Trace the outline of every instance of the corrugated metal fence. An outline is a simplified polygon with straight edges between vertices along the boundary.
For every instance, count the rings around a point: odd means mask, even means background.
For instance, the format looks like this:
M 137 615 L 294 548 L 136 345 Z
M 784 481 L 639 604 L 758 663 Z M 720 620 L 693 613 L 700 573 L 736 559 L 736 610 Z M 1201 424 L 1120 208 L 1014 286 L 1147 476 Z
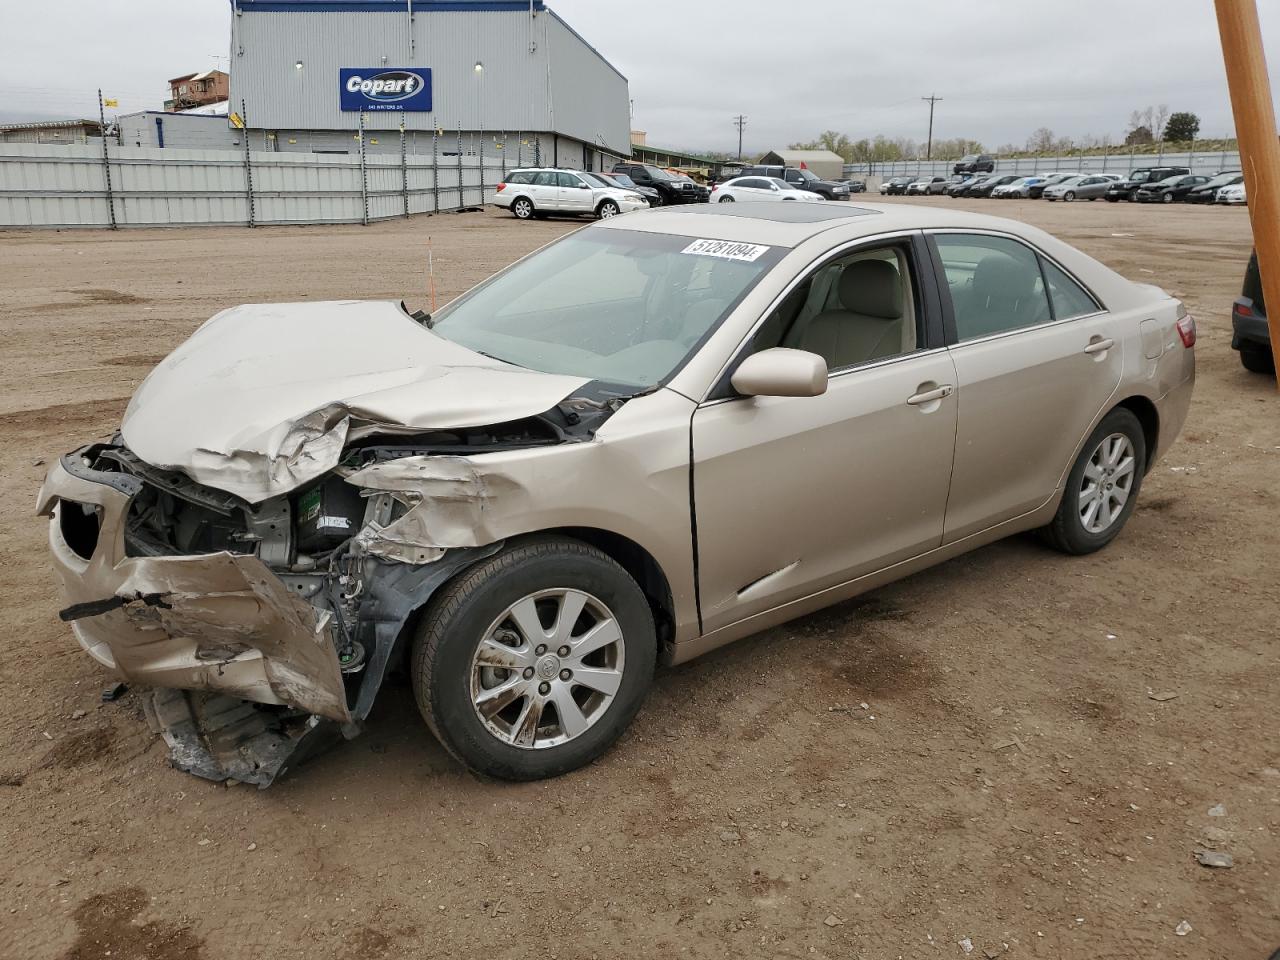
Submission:
M 108 147 L 109 177 L 101 142 L 83 145 L 0 144 L 0 227 L 86 227 L 173 226 L 356 223 L 481 205 L 493 199 L 493 188 L 506 174 L 505 157 L 468 156 L 443 152 L 453 144 L 443 136 L 432 155 L 336 154 Z
M 1195 174 L 1211 175 L 1222 171 L 1240 169 L 1239 153 L 1235 151 L 1189 152 L 1175 153 L 1116 153 L 1086 156 L 1050 155 L 996 160 L 996 171 L 1003 174 L 1031 175 L 1037 173 L 1080 171 L 1086 173 L 1126 173 L 1135 168 L 1161 166 L 1186 166 Z M 917 160 L 876 163 L 846 164 L 843 169 L 847 178 L 873 175 L 888 178 L 899 176 L 948 176 L 952 174 L 956 159 L 927 161 Z

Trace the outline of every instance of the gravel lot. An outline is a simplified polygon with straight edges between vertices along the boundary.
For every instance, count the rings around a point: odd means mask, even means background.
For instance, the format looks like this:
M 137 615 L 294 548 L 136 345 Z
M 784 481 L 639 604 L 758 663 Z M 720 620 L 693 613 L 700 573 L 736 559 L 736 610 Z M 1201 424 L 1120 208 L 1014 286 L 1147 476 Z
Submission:
M 80 652 L 63 624 L 33 503 L 47 461 L 116 425 L 128 396 L 149 368 L 218 308 L 242 302 L 353 298 L 426 299 L 426 239 L 432 237 L 441 301 L 574 225 L 474 212 L 371 226 L 1 234 L 0 535 L 8 629 L 0 642 L 0 958 L 479 957 L 964 957 L 1129 958 L 1264 958 L 1280 944 L 1280 656 L 1275 585 L 1280 549 L 1280 401 L 1266 379 L 1245 373 L 1229 346 L 1229 312 L 1250 247 L 1247 212 L 1242 209 L 933 199 L 914 201 L 994 212 L 1042 225 L 1136 280 L 1159 284 L 1185 300 L 1200 323 L 1198 391 L 1182 439 L 1148 479 L 1127 531 L 1105 552 L 1070 560 L 1019 536 L 659 675 L 649 702 L 620 746 L 594 766 L 552 782 L 516 786 L 480 781 L 462 772 L 427 735 L 404 682 L 389 685 L 366 733 L 267 791 L 214 785 L 170 769 L 133 696 L 102 705 L 106 674 Z M 1200 849 L 1231 853 L 1231 870 L 1198 865 Z

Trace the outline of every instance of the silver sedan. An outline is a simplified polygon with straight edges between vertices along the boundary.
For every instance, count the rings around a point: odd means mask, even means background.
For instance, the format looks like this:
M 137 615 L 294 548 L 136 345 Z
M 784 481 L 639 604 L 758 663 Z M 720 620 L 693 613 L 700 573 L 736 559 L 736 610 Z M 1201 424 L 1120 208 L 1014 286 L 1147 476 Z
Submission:
M 1051 201 L 1058 200 L 1069 202 L 1079 199 L 1094 200 L 1104 196 L 1108 187 L 1114 182 L 1111 178 L 1099 175 L 1082 175 L 1069 178 L 1046 188 L 1042 193 L 1043 198 Z

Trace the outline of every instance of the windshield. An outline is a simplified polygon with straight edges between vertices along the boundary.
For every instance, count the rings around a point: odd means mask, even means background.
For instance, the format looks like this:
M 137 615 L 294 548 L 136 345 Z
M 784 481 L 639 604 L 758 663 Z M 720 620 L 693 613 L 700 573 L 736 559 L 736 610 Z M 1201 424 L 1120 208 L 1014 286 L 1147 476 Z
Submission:
M 1151 171 L 1151 168 L 1139 168 L 1131 171 L 1129 175 L 1129 179 L 1134 180 L 1141 180 L 1145 179 Z
M 667 172 L 659 168 L 645 164 L 643 168 L 651 179 L 661 181 L 673 181 L 675 178 Z
M 1215 186 L 1230 185 L 1234 181 L 1238 180 L 1242 175 L 1238 173 L 1223 173 L 1212 178 L 1201 186 Z
M 580 172 L 579 175 L 585 179 L 591 184 L 602 187 L 614 187 L 618 185 L 609 181 L 609 179 L 603 176 L 589 172 Z
M 767 178 L 771 183 L 782 189 L 791 190 L 797 189 L 791 184 L 781 178 L 771 177 Z
M 811 182 L 819 180 L 819 178 L 809 170 L 801 168 L 797 171 L 802 180 L 807 182 Z
M 638 388 L 660 384 L 673 372 L 786 251 L 782 248 L 622 230 L 589 228 L 570 235 L 524 259 L 439 311 L 431 323 L 432 332 L 485 355 L 542 372 L 579 376 Z
M 611 174 L 611 179 L 623 187 L 635 187 L 636 185 L 634 181 L 626 174 Z

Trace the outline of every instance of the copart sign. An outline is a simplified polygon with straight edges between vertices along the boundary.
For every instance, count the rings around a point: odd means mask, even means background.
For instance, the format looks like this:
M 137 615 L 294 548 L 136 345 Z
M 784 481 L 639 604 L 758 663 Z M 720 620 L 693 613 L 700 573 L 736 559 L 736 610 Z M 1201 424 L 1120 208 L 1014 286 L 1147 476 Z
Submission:
M 431 72 L 429 68 L 407 68 L 379 67 L 375 68 L 340 68 L 340 102 L 342 111 L 376 111 L 383 110 L 427 112 L 432 111 Z

